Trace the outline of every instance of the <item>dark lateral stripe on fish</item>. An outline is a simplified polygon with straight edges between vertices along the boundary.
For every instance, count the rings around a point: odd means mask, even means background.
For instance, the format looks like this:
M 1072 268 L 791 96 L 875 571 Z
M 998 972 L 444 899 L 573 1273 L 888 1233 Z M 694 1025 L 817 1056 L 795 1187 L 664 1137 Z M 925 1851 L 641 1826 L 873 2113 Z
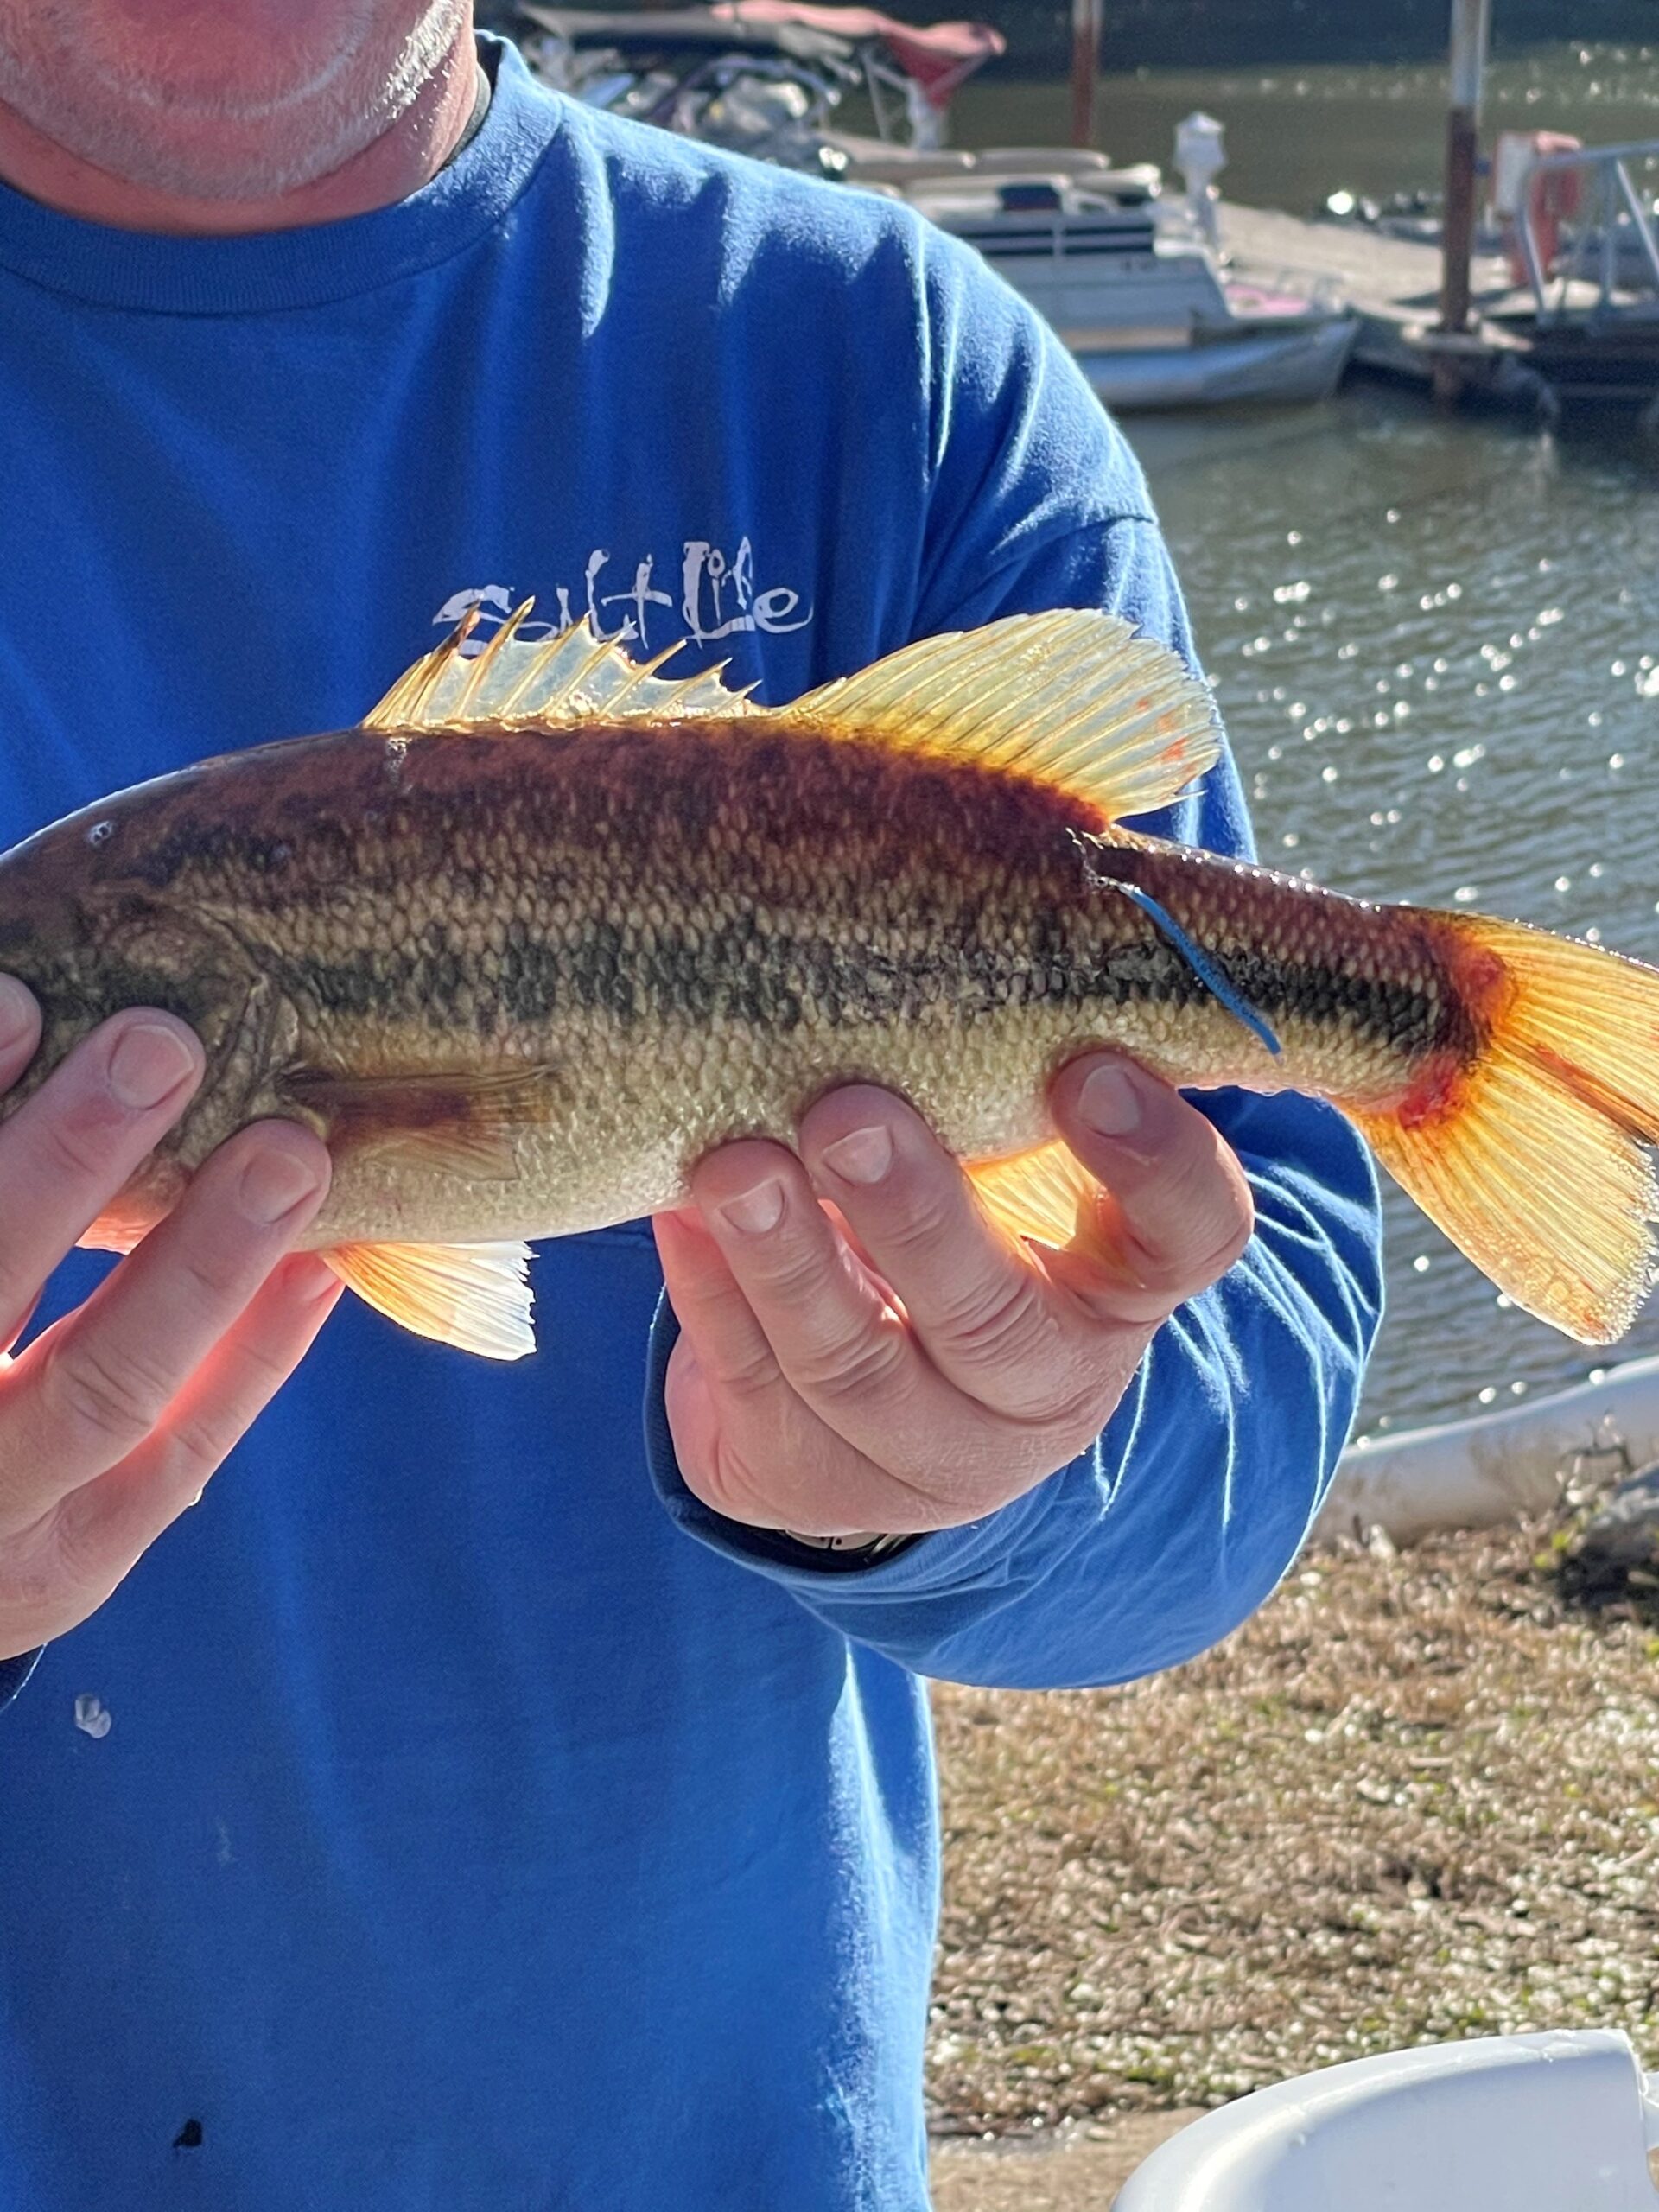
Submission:
M 437 1027 L 460 1019 L 487 1033 L 500 1014 L 513 1021 L 539 1020 L 567 1007 L 606 1014 L 623 1026 L 663 1019 L 696 1023 L 721 1017 L 788 1032 L 812 1012 L 831 1024 L 916 1018 L 925 1009 L 953 1003 L 964 1020 L 984 1018 L 1011 1004 L 1198 1006 L 1211 995 L 1179 953 L 1155 938 L 1122 945 L 1093 960 L 1058 942 L 1020 947 L 967 944 L 898 959 L 848 936 L 763 937 L 747 916 L 700 934 L 685 929 L 629 940 L 615 922 L 591 923 L 581 936 L 547 943 L 520 923 L 510 926 L 501 954 L 482 967 L 461 930 L 429 923 L 419 951 L 366 950 L 344 961 L 281 963 L 276 974 L 286 989 L 332 1012 L 410 1014 Z M 1326 965 L 1284 964 L 1251 952 L 1211 955 L 1239 995 L 1268 1015 L 1319 1024 L 1349 1020 L 1366 1034 L 1408 1053 L 1472 1049 L 1459 1007 L 1402 982 L 1349 976 Z
M 791 1029 L 810 1004 L 832 1023 L 906 1018 L 954 997 L 969 1020 L 1012 1003 L 1189 1006 L 1208 999 L 1207 988 L 1144 918 L 1125 914 L 1107 943 L 1094 915 L 1083 948 L 1077 882 L 1057 876 L 1050 794 L 1020 786 L 1014 800 L 985 771 L 928 768 L 926 783 L 953 775 L 999 800 L 989 825 L 982 809 L 955 874 L 909 846 L 915 824 L 879 810 L 850 824 L 844 784 L 835 831 L 842 851 L 876 838 L 899 855 L 890 906 L 930 948 L 899 960 L 881 946 L 876 917 L 820 917 L 811 936 L 784 936 L 744 912 L 704 932 L 689 925 L 632 935 L 592 909 L 612 906 L 636 866 L 674 884 L 675 904 L 696 908 L 708 856 L 677 816 L 657 839 L 613 813 L 560 837 L 566 851 L 604 853 L 609 861 L 604 893 L 573 880 L 570 891 L 589 916 L 580 931 L 509 919 L 499 951 L 480 944 L 497 874 L 458 853 L 436 791 L 405 791 L 395 835 L 370 857 L 362 824 L 322 818 L 305 830 L 302 856 L 262 823 L 203 820 L 192 805 L 131 868 L 152 888 L 232 868 L 247 882 L 249 898 L 296 917 L 334 902 L 340 876 L 381 874 L 401 851 L 436 856 L 454 912 L 424 923 L 419 948 L 378 946 L 336 960 L 289 959 L 280 963 L 285 987 L 333 1013 L 402 1012 L 432 1027 L 458 1019 L 487 1034 L 499 1020 L 537 1020 L 567 1006 L 607 1013 L 622 1025 L 663 1015 L 695 1022 L 721 1016 Z M 1214 944 L 1209 952 L 1242 996 L 1270 1020 L 1343 1021 L 1406 1052 L 1472 1052 L 1476 1040 L 1451 993 L 1434 1000 L 1407 980 Z M 1019 861 L 988 844 L 993 829 L 1017 848 L 1036 833 L 1058 905 L 1021 918 L 999 912 L 993 883 Z M 1360 911 L 1333 899 L 1324 919 L 1343 937 L 1365 933 Z M 515 778 L 503 794 L 505 848 L 537 834 L 515 818 Z M 797 906 L 787 880 L 756 884 L 759 902 Z M 1133 849 L 1114 851 L 1114 867 L 1157 880 Z M 805 864 L 798 828 L 779 855 Z M 938 841 L 938 806 L 919 809 Z M 845 769 L 849 747 L 823 747 Z

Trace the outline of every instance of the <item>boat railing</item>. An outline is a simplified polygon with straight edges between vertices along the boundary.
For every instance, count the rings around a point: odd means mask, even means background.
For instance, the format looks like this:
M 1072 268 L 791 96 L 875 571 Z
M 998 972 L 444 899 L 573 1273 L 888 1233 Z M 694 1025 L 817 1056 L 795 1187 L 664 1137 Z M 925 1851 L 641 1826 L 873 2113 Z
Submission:
M 1650 195 L 1659 160 L 1659 139 L 1543 154 L 1530 162 L 1517 183 L 1516 236 L 1541 327 L 1586 314 L 1592 321 L 1630 309 L 1635 294 L 1649 294 L 1659 306 L 1659 238 Z M 1573 219 L 1558 256 L 1545 242 L 1570 202 Z M 1596 288 L 1587 309 L 1572 288 L 1587 282 Z M 1555 178 L 1567 189 L 1550 189 Z
M 922 152 L 943 150 L 944 141 L 944 111 L 930 101 L 922 85 L 882 53 L 874 41 L 865 41 L 856 55 L 863 74 L 863 88 L 874 119 L 877 137 L 884 142 L 912 147 Z

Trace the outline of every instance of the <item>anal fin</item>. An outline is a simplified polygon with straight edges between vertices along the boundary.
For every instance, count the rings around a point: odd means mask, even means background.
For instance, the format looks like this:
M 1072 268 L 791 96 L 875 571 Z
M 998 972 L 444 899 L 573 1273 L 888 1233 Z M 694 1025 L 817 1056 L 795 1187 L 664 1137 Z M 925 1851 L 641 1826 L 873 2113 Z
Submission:
M 412 1332 L 486 1357 L 511 1361 L 524 1357 L 536 1348 L 527 1270 L 530 1251 L 521 1242 L 468 1246 L 358 1243 L 334 1247 L 321 1255 L 365 1302 Z
M 1014 1157 L 970 1164 L 966 1170 L 982 1204 L 999 1224 L 1013 1236 L 1096 1259 L 1105 1259 L 1097 1203 L 1102 1187 L 1064 1143 L 1058 1140 Z

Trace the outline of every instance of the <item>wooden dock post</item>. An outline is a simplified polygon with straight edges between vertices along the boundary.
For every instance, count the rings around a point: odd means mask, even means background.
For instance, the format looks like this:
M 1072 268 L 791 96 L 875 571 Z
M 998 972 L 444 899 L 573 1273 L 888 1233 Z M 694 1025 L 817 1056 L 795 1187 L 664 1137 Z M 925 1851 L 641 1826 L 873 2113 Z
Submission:
M 1103 0 L 1072 0 L 1071 142 L 1074 146 L 1090 149 L 1094 143 L 1096 96 L 1103 22 Z
M 1471 296 L 1471 273 L 1475 224 L 1478 142 L 1483 76 L 1489 33 L 1490 0 L 1452 0 L 1449 102 L 1444 204 L 1440 330 L 1458 335 L 1467 331 Z M 1457 353 L 1450 349 L 1435 361 L 1433 383 L 1437 398 L 1455 400 L 1462 380 Z

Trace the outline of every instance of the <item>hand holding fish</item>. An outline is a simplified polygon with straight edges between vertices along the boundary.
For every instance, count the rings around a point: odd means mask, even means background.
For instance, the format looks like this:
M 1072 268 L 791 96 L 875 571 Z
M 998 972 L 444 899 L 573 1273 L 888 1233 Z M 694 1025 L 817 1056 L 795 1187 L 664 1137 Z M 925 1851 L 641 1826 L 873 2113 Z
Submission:
M 145 1548 L 188 1504 L 304 1353 L 340 1292 L 336 1276 L 315 1256 L 283 1257 L 320 1207 L 329 1181 L 327 1150 L 305 1129 L 266 1122 L 241 1131 L 205 1166 L 178 1208 L 82 1306 L 40 1334 L 21 1355 L 0 1354 L 0 1658 L 20 1654 L 73 1626 L 103 1602 Z M 26 1325 L 47 1277 L 182 1113 L 203 1077 L 202 1047 L 182 1022 L 137 1008 L 110 1020 L 77 1048 L 0 1133 L 0 1345 L 12 1345 Z M 12 1086 L 35 1052 L 41 1024 L 34 999 L 11 980 L 0 978 L 0 1092 Z
M 1065 1067 L 1050 1093 L 1055 1121 L 1073 1155 L 1103 1188 L 1095 1256 L 1035 1253 L 1005 1232 L 978 1203 L 972 1183 L 917 1114 L 887 1092 L 858 1084 L 818 1101 L 802 1123 L 800 1155 L 760 1141 L 729 1144 L 708 1156 L 690 1179 L 697 1206 L 657 1217 L 658 1245 L 682 1333 L 667 1371 L 666 1408 L 683 1478 L 702 1503 L 733 1520 L 816 1535 L 936 1530 L 991 1513 L 1055 1471 L 1089 1444 L 1110 1416 L 1160 1323 L 1233 1264 L 1251 1233 L 1251 1197 L 1238 1161 L 1206 1118 L 1166 1084 L 1116 1056 L 1087 1055 Z M 842 1236 L 818 1198 L 832 1202 L 849 1233 Z

